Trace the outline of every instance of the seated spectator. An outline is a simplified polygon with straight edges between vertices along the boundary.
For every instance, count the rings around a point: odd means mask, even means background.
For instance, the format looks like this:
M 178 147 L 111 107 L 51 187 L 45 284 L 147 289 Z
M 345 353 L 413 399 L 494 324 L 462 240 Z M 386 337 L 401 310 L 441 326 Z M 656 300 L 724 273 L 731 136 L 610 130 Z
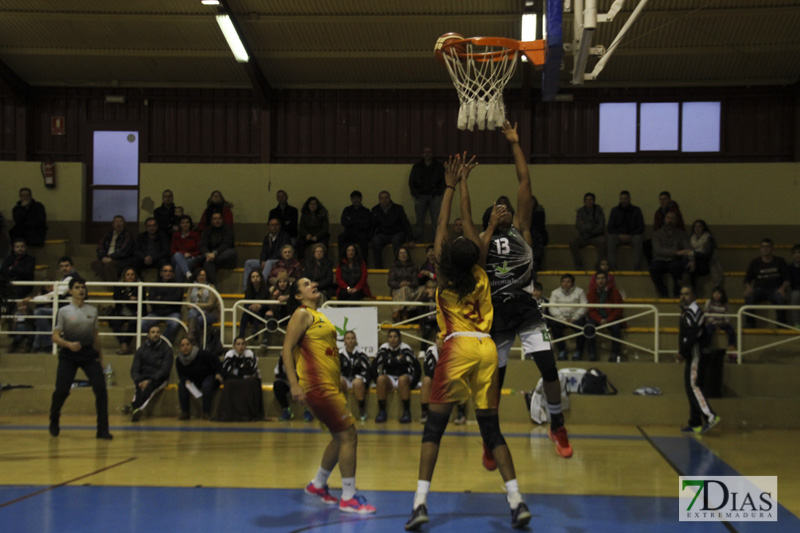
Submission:
M 163 191 L 162 196 L 162 204 L 154 210 L 153 216 L 156 220 L 160 232 L 169 240 L 175 232 L 179 231 L 179 222 L 180 218 L 176 212 L 176 208 L 172 191 L 168 189 Z
M 730 311 L 727 304 L 728 300 L 726 292 L 722 286 L 717 286 L 712 291 L 711 297 L 706 302 L 704 308 L 705 320 L 705 324 L 709 340 L 713 339 L 713 334 L 718 330 L 726 331 L 728 346 L 727 350 L 729 359 L 733 362 L 737 361 L 736 348 L 736 334 L 727 316 L 720 316 L 729 314 Z
M 437 338 L 436 343 L 429 346 L 424 352 L 420 351 L 420 356 L 423 360 L 422 368 L 423 372 L 420 389 L 421 413 L 420 423 L 424 424 L 427 420 L 428 416 L 430 399 L 432 387 L 432 381 L 439 358 L 439 351 L 441 347 L 441 338 Z M 466 424 L 466 400 L 462 403 L 457 405 L 457 415 L 454 422 L 457 426 Z
M 209 279 L 212 283 L 216 282 L 217 268 L 231 268 L 235 267 L 237 259 L 236 249 L 234 248 L 235 242 L 233 229 L 223 223 L 222 215 L 218 213 L 214 213 L 211 220 L 211 225 L 202 232 L 200 240 L 200 249 L 203 259 L 203 264 Z
M 166 388 L 172 367 L 173 359 L 172 349 L 161 337 L 161 331 L 158 325 L 151 325 L 147 331 L 147 339 L 135 353 L 130 373 L 135 386 L 135 394 L 130 406 L 133 423 L 139 421 L 146 407 L 152 398 Z
M 197 230 L 202 233 L 204 230 L 212 225 L 212 218 L 215 213 L 219 213 L 222 217 L 224 225 L 233 231 L 234 219 L 231 207 L 233 205 L 227 202 L 220 191 L 213 191 L 207 201 L 207 207 L 203 212 L 197 226 Z
M 410 192 L 415 202 L 416 225 L 414 237 L 417 241 L 422 241 L 426 214 L 429 213 L 434 234 L 438 223 L 440 208 L 445 187 L 445 169 L 443 164 L 433 158 L 433 150 L 429 147 L 423 147 L 423 158 L 413 165 L 409 177 L 409 186 Z
M 297 255 L 300 260 L 305 259 L 305 252 L 306 248 L 318 243 L 323 244 L 327 247 L 330 235 L 329 230 L 329 218 L 328 211 L 316 197 L 313 196 L 308 198 L 302 207 L 298 229 L 297 248 Z
M 251 350 L 247 349 L 243 338 L 237 337 L 234 341 L 234 347 L 225 354 L 222 365 L 222 375 L 224 379 L 224 386 L 218 409 L 216 420 L 221 421 L 245 421 L 262 420 L 264 416 L 264 410 L 261 378 L 258 366 L 258 360 Z
M 39 247 L 44 246 L 45 242 L 47 229 L 46 211 L 44 205 L 33 199 L 31 189 L 24 187 L 19 190 L 19 200 L 13 208 L 12 213 L 14 224 L 9 231 L 9 236 L 12 241 L 23 238 L 28 246 L 35 246 Z
M 113 218 L 111 231 L 107 233 L 99 243 L 96 250 L 97 260 L 93 262 L 91 266 L 96 275 L 104 281 L 110 282 L 119 279 L 123 269 L 127 267 L 134 258 L 135 241 L 133 236 L 126 227 L 124 217 L 118 215 Z
M 450 234 L 450 240 L 463 236 L 463 222 L 461 218 L 456 218 L 453 223 L 453 225 Z M 491 212 L 491 207 L 490 210 Z
M 346 249 L 345 254 L 339 263 L 336 275 L 337 289 L 337 299 L 342 300 L 362 300 L 366 297 L 370 297 L 371 295 L 367 281 L 367 276 L 368 272 L 366 262 L 361 257 L 358 245 L 351 244 Z
M 695 287 L 695 279 L 710 274 L 715 285 L 719 285 L 723 283 L 724 279 L 724 275 L 717 251 L 717 244 L 708 226 L 704 220 L 698 219 L 692 224 L 692 233 L 690 237 L 690 243 L 693 253 L 695 265 L 694 270 L 690 272 L 692 285 Z
M 202 409 L 202 419 L 210 420 L 214 394 L 224 380 L 222 376 L 222 366 L 218 357 L 206 350 L 201 349 L 194 345 L 188 337 L 184 337 L 180 342 L 175 366 L 178 377 L 178 389 L 180 409 L 179 420 L 190 420 L 190 398 L 195 393 L 190 393 L 190 388 L 193 388 L 201 393 Z
M 614 274 L 611 272 L 609 259 L 603 257 L 599 262 L 598 271 L 592 274 L 589 285 L 589 291 L 595 291 L 597 287 L 596 282 L 596 273 L 601 271 L 607 274 L 607 286 L 609 290 L 613 287 L 616 287 L 615 278 Z
M 266 304 L 254 303 L 244 304 L 240 320 L 238 337 L 247 339 L 247 329 L 249 324 L 253 324 L 254 330 L 259 331 L 262 323 L 258 319 L 263 318 L 269 309 Z M 270 299 L 267 285 L 259 271 L 251 272 L 247 287 L 245 291 L 245 300 L 266 300 Z M 258 340 L 258 334 L 255 339 Z M 265 339 L 269 337 L 265 335 Z
M 298 236 L 298 209 L 288 204 L 288 195 L 284 190 L 279 190 L 276 194 L 278 205 L 269 212 L 269 220 L 275 218 L 281 222 L 282 230 L 288 234 L 294 241 Z
M 10 253 L 11 247 L 10 239 L 9 239 L 6 222 L 4 217 L 0 211 L 0 258 L 4 258 Z
M 197 271 L 195 279 L 196 286 L 189 289 L 186 296 L 186 301 L 198 307 L 190 306 L 187 315 L 188 336 L 195 345 L 203 347 L 213 324 L 219 320 L 219 302 L 215 295 L 208 289 L 214 286 L 209 283 L 206 271 L 202 268 Z
M 311 247 L 312 252 L 311 256 L 307 259 L 304 270 L 304 276 L 317 284 L 317 288 L 322 294 L 322 298 L 320 305 L 334 296 L 336 289 L 333 272 L 333 264 L 327 257 L 327 252 L 325 244 L 316 244 Z
M 193 223 L 191 217 L 187 215 L 182 215 L 179 220 L 179 229 L 172 234 L 170 250 L 172 256 L 172 260 L 176 273 L 176 278 L 177 282 L 191 281 L 194 269 L 198 263 L 202 263 L 203 259 L 200 254 L 200 236 L 198 232 L 193 229 Z
M 44 317 L 35 319 L 36 331 L 40 333 L 35 336 L 33 342 L 33 351 L 47 353 L 52 352 L 52 333 L 55 315 L 52 304 L 57 294 L 59 299 L 59 308 L 69 304 L 69 299 L 67 295 L 69 282 L 73 277 L 78 275 L 74 268 L 73 262 L 70 257 L 64 256 L 59 259 L 58 269 L 61 276 L 57 291 L 53 285 L 45 286 L 44 293 L 33 297 L 30 301 L 35 304 L 39 304 L 34 311 L 34 315 Z
M 150 313 L 146 315 L 147 320 L 142 320 L 142 332 L 147 332 L 160 321 L 165 321 L 165 337 L 173 344 L 181 323 L 181 305 L 179 305 L 183 300 L 183 289 L 173 285 L 174 269 L 170 264 L 163 266 L 160 271 L 160 284 L 149 288 L 147 300 L 150 304 Z
M 436 281 L 436 261 L 433 244 L 426 247 L 426 259 L 419 268 L 417 275 L 419 285 L 424 286 L 429 281 Z
M 537 303 L 538 305 L 542 306 L 549 303 L 549 299 L 543 296 L 543 285 L 539 282 L 534 282 L 534 285 L 532 294 L 533 298 Z M 549 328 L 551 326 L 550 313 L 550 307 L 542 307 L 542 314 L 544 318 L 546 324 Z
M 614 339 L 621 339 L 623 323 L 618 322 L 623 316 L 623 310 L 618 308 L 589 307 L 587 324 L 595 328 L 608 325 L 599 330 L 603 333 L 610 333 Z M 608 286 L 608 275 L 602 271 L 598 271 L 595 276 L 596 288 L 587 294 L 587 302 L 593 304 L 622 304 L 623 300 L 618 290 L 612 286 Z M 588 349 L 588 356 L 590 361 L 598 361 L 595 335 L 589 335 L 586 342 Z M 611 354 L 608 360 L 612 362 L 619 361 L 621 344 L 614 340 L 611 344 Z
M 550 313 L 551 317 L 550 326 L 555 346 L 559 351 L 558 360 L 567 360 L 565 342 L 554 340 L 564 336 L 564 330 L 567 326 L 573 329 L 580 330 L 586 322 L 586 307 L 568 307 L 550 306 Z M 574 286 L 574 276 L 570 274 L 564 274 L 561 278 L 561 286 L 551 292 L 550 304 L 587 304 L 587 297 L 582 289 Z M 576 348 L 572 360 L 581 360 L 585 339 L 584 335 L 579 335 L 576 339 Z
M 436 313 L 436 297 L 437 283 L 431 280 L 424 284 L 424 289 L 418 292 L 417 301 L 429 304 L 429 307 L 414 307 L 415 316 L 428 315 L 418 320 L 421 330 L 421 337 L 427 340 L 431 340 L 431 336 L 438 334 L 439 330 Z M 432 312 L 433 310 L 433 314 L 428 314 Z
M 800 244 L 793 245 L 792 252 L 793 261 L 790 267 L 790 279 L 791 297 L 790 301 L 791 305 L 796 306 L 800 305 Z M 800 328 L 800 310 L 795 310 L 793 313 L 793 323 L 796 328 Z
M 0 271 L 10 282 L 34 281 L 35 258 L 28 254 L 26 243 L 23 238 L 16 238 L 12 244 L 12 253 L 3 261 Z M 33 290 L 33 286 L 13 284 L 8 295 L 11 300 L 23 300 L 11 305 L 16 316 L 13 321 L 15 331 L 29 331 L 27 320 L 21 317 L 28 314 L 28 304 L 24 300 Z M 14 335 L 8 351 L 12 353 L 18 351 L 25 353 L 30 352 L 31 348 L 30 338 L 26 335 Z
M 284 369 L 282 357 L 278 357 L 278 360 L 274 369 L 275 378 L 273 384 L 273 393 L 281 409 L 281 414 L 278 419 L 280 421 L 288 421 L 294 419 L 294 414 L 290 406 L 291 396 L 290 386 Z M 309 422 L 313 421 L 313 416 L 305 405 L 303 416 L 304 421 Z
M 662 191 L 659 195 L 659 207 L 655 212 L 654 216 L 653 229 L 654 233 L 662 228 L 665 224 L 667 213 L 673 213 L 675 218 L 673 225 L 685 233 L 686 230 L 683 217 L 680 209 L 677 203 L 671 199 L 671 194 L 667 191 Z M 653 256 L 653 244 L 652 239 L 648 239 L 643 244 L 643 253 L 648 262 L 652 262 Z
M 667 212 L 663 227 L 653 233 L 652 242 L 653 259 L 650 266 L 650 274 L 660 298 L 669 298 L 669 293 L 663 278 L 669 272 L 673 279 L 673 297 L 678 298 L 684 273 L 694 270 L 695 263 L 692 258 L 692 249 L 688 238 L 685 232 L 676 226 L 676 215 L 672 212 Z
M 153 268 L 159 269 L 164 265 L 170 263 L 170 243 L 168 239 L 164 234 L 160 232 L 155 218 L 150 217 L 146 220 L 145 225 L 146 231 L 138 235 L 136 242 L 133 262 L 130 264 L 136 269 L 141 277 L 144 269 Z
M 395 259 L 389 270 L 388 283 L 392 295 L 392 299 L 396 302 L 406 302 L 415 300 L 419 284 L 417 276 L 417 269 L 409 257 L 409 251 L 404 247 L 400 247 L 396 255 Z M 404 321 L 414 306 L 392 306 L 392 318 L 395 323 L 402 318 Z
M 366 353 L 358 347 L 357 337 L 354 331 L 347 331 L 344 336 L 344 342 L 339 351 L 341 375 L 340 382 L 341 389 L 346 392 L 351 390 L 358 404 L 360 421 L 366 421 L 367 416 L 366 407 L 366 396 L 369 386 L 369 377 L 370 361 Z
M 291 237 L 286 233 L 281 230 L 281 222 L 276 218 L 270 218 L 268 225 L 268 233 L 264 238 L 261 250 L 260 259 L 250 259 L 245 261 L 244 269 L 243 286 L 245 288 L 251 272 L 258 269 L 261 272 L 264 279 L 268 279 L 274 265 L 281 257 L 281 251 L 284 246 L 291 243 Z
M 362 195 L 360 191 L 355 190 L 350 194 L 351 205 L 344 209 L 341 216 L 341 224 L 344 230 L 338 237 L 339 259 L 343 257 L 346 249 L 349 244 L 357 244 L 360 250 L 368 251 L 368 245 L 370 241 L 372 232 L 372 214 L 370 210 L 362 205 Z
M 790 286 L 789 269 L 783 258 L 773 255 L 773 240 L 766 238 L 760 242 L 760 257 L 754 259 L 750 262 L 744 278 L 744 288 L 745 305 L 754 305 L 767 301 L 775 305 L 785 305 L 788 301 L 788 293 Z M 777 321 L 783 324 L 787 323 L 786 310 L 778 310 L 777 315 Z M 750 328 L 755 328 L 755 316 L 746 316 L 745 327 Z
M 120 319 L 112 319 L 110 323 L 112 330 L 117 334 L 117 338 L 120 346 L 116 353 L 119 355 L 127 355 L 132 354 L 131 343 L 135 343 L 134 337 L 129 335 L 125 335 L 125 333 L 135 333 L 135 329 L 137 310 L 138 288 L 133 286 L 116 286 L 113 292 L 113 299 L 117 302 L 114 306 L 112 313 L 112 317 L 120 317 Z M 140 281 L 135 269 L 128 267 L 123 272 L 120 281 L 127 283 L 134 283 Z
M 611 210 L 608 221 L 608 241 L 607 245 L 610 267 L 614 270 L 618 270 L 617 249 L 620 244 L 626 244 L 631 246 L 634 253 L 633 270 L 641 270 L 643 265 L 643 237 L 645 229 L 642 212 L 640 208 L 631 204 L 629 191 L 624 190 L 619 193 L 619 204 Z
M 303 266 L 298 260 L 296 256 L 294 247 L 290 244 L 287 244 L 282 247 L 280 259 L 274 264 L 272 269 L 269 273 L 269 278 L 276 278 L 281 271 L 286 272 L 291 278 L 298 279 L 304 276 Z
M 370 369 L 372 379 L 376 381 L 376 388 L 379 410 L 375 423 L 383 423 L 387 421 L 386 402 L 388 393 L 397 389 L 403 404 L 403 413 L 399 419 L 400 423 L 411 423 L 410 404 L 410 396 L 411 390 L 417 387 L 421 373 L 420 363 L 414 355 L 409 345 L 402 342 L 399 330 L 391 329 L 388 334 L 388 342 L 381 345 Z
M 579 250 L 591 244 L 595 246 L 597 253 L 594 268 L 599 264 L 599 260 L 606 255 L 605 218 L 602 207 L 595 203 L 595 195 L 590 192 L 584 195 L 584 205 L 576 211 L 576 227 L 579 235 L 569 243 L 576 270 L 584 270 L 584 264 Z
M 280 270 L 277 275 L 269 280 L 270 286 L 269 292 L 271 300 L 276 300 L 281 303 L 271 305 L 267 315 L 271 316 L 277 320 L 281 320 L 287 316 L 289 311 L 286 302 L 290 299 L 290 294 L 289 290 L 291 285 L 296 279 L 289 276 L 285 270 Z
M 410 223 L 402 206 L 392 202 L 389 192 L 382 190 L 379 194 L 379 204 L 372 208 L 373 223 L 375 230 L 372 242 L 374 262 L 374 268 L 383 269 L 382 254 L 383 246 L 391 243 L 393 247 L 393 252 L 396 257 L 399 248 L 405 244 L 410 248 L 414 248 L 414 241 Z

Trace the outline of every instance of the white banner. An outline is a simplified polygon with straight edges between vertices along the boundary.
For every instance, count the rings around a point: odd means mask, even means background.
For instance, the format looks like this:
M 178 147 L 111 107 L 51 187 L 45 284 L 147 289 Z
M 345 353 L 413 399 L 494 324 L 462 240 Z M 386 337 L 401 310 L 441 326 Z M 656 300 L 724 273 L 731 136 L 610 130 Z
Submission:
M 680 476 L 679 481 L 679 520 L 697 522 L 716 521 L 734 522 L 747 521 L 778 521 L 778 511 L 777 476 Z
M 337 331 L 337 342 L 340 348 L 343 346 L 344 335 L 346 331 L 354 331 L 357 337 L 359 347 L 370 357 L 375 357 L 379 346 L 377 328 L 378 323 L 377 314 L 377 307 L 326 307 L 319 310 L 333 323 Z

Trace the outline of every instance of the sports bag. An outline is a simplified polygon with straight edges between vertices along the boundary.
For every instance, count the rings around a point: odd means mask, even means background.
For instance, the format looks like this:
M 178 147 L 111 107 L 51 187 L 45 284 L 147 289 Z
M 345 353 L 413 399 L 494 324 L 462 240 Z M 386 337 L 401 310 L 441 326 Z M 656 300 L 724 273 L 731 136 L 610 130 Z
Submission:
M 591 395 L 596 395 L 617 394 L 617 389 L 609 382 L 607 375 L 598 369 L 594 368 L 591 368 L 587 370 L 582 379 L 579 392 L 582 394 Z

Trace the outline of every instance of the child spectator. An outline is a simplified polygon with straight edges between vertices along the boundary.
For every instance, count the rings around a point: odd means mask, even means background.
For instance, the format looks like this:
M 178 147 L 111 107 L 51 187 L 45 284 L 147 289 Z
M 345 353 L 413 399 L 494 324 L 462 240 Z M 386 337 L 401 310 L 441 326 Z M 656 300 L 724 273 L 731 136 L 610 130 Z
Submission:
M 727 347 L 729 361 L 734 363 L 737 359 L 736 348 L 736 335 L 734 329 L 730 323 L 728 317 L 710 315 L 724 315 L 729 313 L 727 294 L 723 287 L 717 286 L 713 290 L 710 298 L 706 301 L 704 309 L 705 317 L 705 325 L 707 330 L 708 338 L 711 339 L 713 334 L 718 330 L 723 330 L 727 333 L 728 349 Z

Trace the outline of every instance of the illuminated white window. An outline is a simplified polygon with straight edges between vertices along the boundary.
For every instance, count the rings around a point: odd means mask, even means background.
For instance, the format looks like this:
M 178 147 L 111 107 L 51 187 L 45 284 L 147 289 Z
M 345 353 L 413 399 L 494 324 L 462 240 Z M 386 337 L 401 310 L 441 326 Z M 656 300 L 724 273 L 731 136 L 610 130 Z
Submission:
M 678 151 L 678 131 L 679 103 L 641 103 L 640 108 L 640 115 L 639 150 L 644 151 Z
M 720 132 L 721 102 L 684 102 L 682 112 L 682 126 L 681 131 L 683 152 L 720 152 Z
M 637 103 L 600 103 L 600 113 L 599 152 L 604 153 L 631 153 L 636 152 L 637 114 Z

